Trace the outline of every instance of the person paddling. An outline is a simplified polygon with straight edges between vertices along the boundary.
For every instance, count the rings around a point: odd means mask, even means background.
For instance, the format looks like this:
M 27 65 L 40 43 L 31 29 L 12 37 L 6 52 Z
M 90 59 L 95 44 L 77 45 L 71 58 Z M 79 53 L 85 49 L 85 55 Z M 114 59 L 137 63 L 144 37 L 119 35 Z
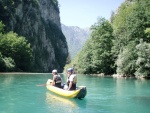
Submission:
M 57 87 L 61 88 L 61 84 L 62 80 L 61 76 L 58 74 L 56 69 L 55 69 L 52 71 L 53 77 L 52 85 Z
M 74 74 L 73 68 L 68 68 L 67 72 L 68 74 L 67 81 L 68 89 L 66 90 L 76 90 L 77 78 L 76 74 Z

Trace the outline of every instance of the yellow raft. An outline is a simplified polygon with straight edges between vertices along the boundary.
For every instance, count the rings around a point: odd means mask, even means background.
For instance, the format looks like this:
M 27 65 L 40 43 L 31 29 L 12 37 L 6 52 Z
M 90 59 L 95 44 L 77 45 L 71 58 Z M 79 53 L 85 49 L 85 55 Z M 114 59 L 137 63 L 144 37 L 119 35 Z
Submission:
M 86 87 L 84 86 L 80 86 L 76 88 L 78 89 L 70 91 L 59 88 L 51 85 L 52 80 L 50 79 L 48 79 L 46 85 L 47 89 L 50 90 L 50 91 L 55 93 L 64 97 L 71 98 L 79 98 L 80 99 L 85 97 L 87 92 Z

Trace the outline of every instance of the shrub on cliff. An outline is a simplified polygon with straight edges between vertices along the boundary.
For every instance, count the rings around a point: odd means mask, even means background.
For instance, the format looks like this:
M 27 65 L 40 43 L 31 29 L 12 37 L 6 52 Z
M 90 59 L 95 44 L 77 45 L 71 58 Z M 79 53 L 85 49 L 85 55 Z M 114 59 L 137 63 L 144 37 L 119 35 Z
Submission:
M 5 61 L 6 61 L 5 63 L 6 65 L 8 60 L 9 61 L 13 61 L 13 59 L 16 65 L 16 71 L 29 71 L 31 68 L 32 52 L 31 47 L 30 49 L 30 45 L 24 37 L 18 36 L 16 33 L 10 32 L 6 34 L 2 34 L 0 38 L 0 51 L 3 56 L 8 57 L 2 60 Z
M 0 70 L 1 72 L 5 72 L 14 71 L 15 67 L 15 63 L 13 59 L 9 57 L 7 58 L 8 57 L 3 57 L 3 56 L 0 51 Z

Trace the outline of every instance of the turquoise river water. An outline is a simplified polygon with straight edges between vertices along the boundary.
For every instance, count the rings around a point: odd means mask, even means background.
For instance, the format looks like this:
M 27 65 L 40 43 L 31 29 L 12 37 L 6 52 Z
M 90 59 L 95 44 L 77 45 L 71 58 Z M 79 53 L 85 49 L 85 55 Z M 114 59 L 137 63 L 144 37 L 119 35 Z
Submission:
M 81 100 L 77 99 L 69 99 L 62 97 L 50 92 L 46 89 L 45 85 L 37 86 L 41 84 L 45 84 L 48 78 L 52 78 L 52 74 L 0 74 L 0 113 L 150 113 L 150 80 L 145 80 L 118 78 L 119 79 L 114 78 L 98 77 L 86 75 L 78 75 L 78 85 L 87 86 L 87 94 L 85 98 Z M 61 75 L 64 81 L 66 80 L 66 75 Z

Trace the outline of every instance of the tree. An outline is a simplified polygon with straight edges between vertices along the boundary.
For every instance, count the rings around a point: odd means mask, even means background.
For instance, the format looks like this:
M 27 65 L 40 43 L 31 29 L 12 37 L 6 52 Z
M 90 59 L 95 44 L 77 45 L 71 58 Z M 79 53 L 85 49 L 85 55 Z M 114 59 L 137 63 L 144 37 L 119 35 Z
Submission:
M 9 57 L 7 58 L 8 57 L 3 57 L 3 56 L 0 51 L 0 70 L 1 72 L 5 72 L 14 71 L 15 69 L 15 63 L 13 59 Z
M 120 7 L 118 9 L 115 15 L 114 17 L 113 15 L 112 27 L 113 25 L 113 32 L 114 38 L 113 42 L 112 53 L 114 57 L 115 61 L 117 59 L 118 55 L 120 52 L 121 51 L 123 50 L 124 46 L 126 46 L 127 45 L 129 40 L 128 39 L 127 34 L 128 36 L 127 32 L 128 28 L 127 21 L 131 14 L 134 13 L 134 8 L 136 7 L 135 3 L 129 2 L 125 1 L 127 2 L 122 3 Z
M 92 73 L 98 74 L 99 73 L 103 73 L 108 74 L 113 73 L 113 71 L 112 66 L 114 62 L 112 60 L 111 50 L 112 44 L 112 40 L 113 38 L 112 33 L 113 31 L 111 25 L 108 20 L 107 20 L 103 18 L 99 18 L 97 23 L 94 24 L 91 28 L 92 32 L 90 37 L 86 42 L 82 49 L 72 62 L 76 61 L 77 58 L 78 60 L 75 65 L 76 65 L 77 69 L 79 73 L 87 74 Z
M 113 36 L 112 37 L 113 30 L 111 25 L 108 21 L 103 18 L 100 18 L 96 24 L 91 28 L 93 31 L 91 35 L 93 42 L 92 40 L 93 44 L 93 48 L 92 53 L 93 54 L 92 59 L 92 65 L 94 66 L 92 66 L 94 73 L 104 73 L 108 74 L 112 73 L 112 67 L 111 67 L 113 63 L 112 58 L 111 52 Z
M 117 68 L 117 70 L 116 70 L 118 74 L 126 76 L 134 76 L 134 74 L 136 66 L 137 52 L 135 48 L 136 45 L 135 42 L 131 42 L 125 47 L 124 48 L 122 52 L 119 53 L 121 54 L 119 54 L 116 62 Z
M 8 33 L 3 35 L 1 39 L 0 37 L 0 52 L 6 57 L 11 57 L 14 61 L 16 63 L 16 67 L 18 71 L 29 71 L 31 67 L 32 53 L 32 49 L 31 51 L 30 45 L 25 38 L 25 37 L 18 36 L 16 33 L 10 32 Z
M 0 33 L 3 33 L 4 31 L 4 29 L 3 29 L 5 25 L 1 22 L 3 21 L 0 21 Z
M 136 67 L 136 63 L 135 63 L 138 58 L 138 56 L 136 50 L 136 45 L 138 45 L 139 44 L 141 39 L 145 42 L 150 43 L 150 37 L 149 33 L 150 23 L 150 14 L 149 10 L 150 10 L 149 4 L 150 6 L 150 1 L 148 0 L 141 0 L 143 1 L 135 0 L 130 0 L 132 1 L 126 0 L 120 7 L 117 12 L 113 19 L 112 26 L 113 24 L 114 34 L 114 38 L 112 52 L 116 61 L 117 69 L 117 73 L 124 75 L 135 75 Z
M 137 76 L 142 76 L 147 77 L 145 76 L 150 76 L 150 43 L 143 42 L 143 41 L 141 38 L 140 45 L 139 43 L 136 47 L 138 56 L 138 58 L 136 62 L 136 68 L 137 66 L 135 74 Z
M 91 44 L 91 39 L 88 39 L 83 47 L 83 48 L 75 58 L 73 61 L 74 63 L 76 60 L 77 69 L 78 73 L 87 74 L 88 73 L 92 73 L 92 44 L 91 46 L 92 42 Z

